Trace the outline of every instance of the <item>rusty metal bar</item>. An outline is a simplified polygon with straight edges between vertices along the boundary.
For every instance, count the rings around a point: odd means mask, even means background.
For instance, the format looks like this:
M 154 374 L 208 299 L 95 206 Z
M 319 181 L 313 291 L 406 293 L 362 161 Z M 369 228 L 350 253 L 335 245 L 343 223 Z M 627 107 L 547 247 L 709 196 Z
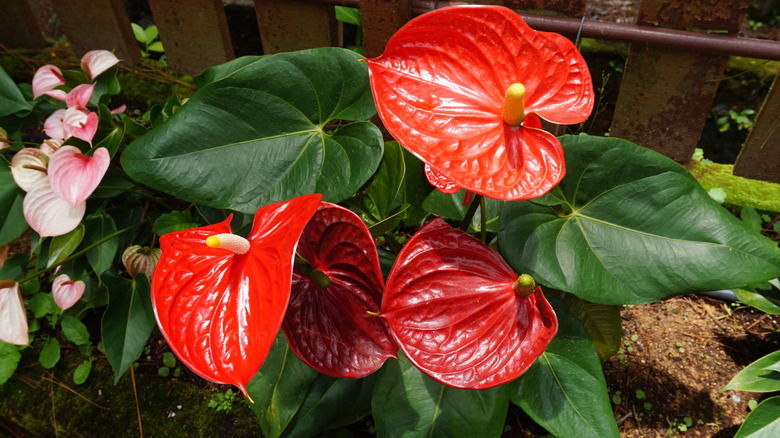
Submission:
M 586 20 L 582 25 L 582 37 L 640 44 L 723 55 L 732 55 L 780 61 L 780 42 L 776 41 L 734 37 L 723 35 L 659 28 L 629 24 L 621 24 L 592 20 Z M 572 37 L 576 36 L 581 24 L 581 19 L 536 14 L 521 13 L 519 14 L 533 29 L 558 33 Z M 412 15 L 416 16 L 442 7 L 466 3 L 437 0 L 412 0 Z M 357 8 L 360 8 L 360 0 L 314 0 L 320 2 Z

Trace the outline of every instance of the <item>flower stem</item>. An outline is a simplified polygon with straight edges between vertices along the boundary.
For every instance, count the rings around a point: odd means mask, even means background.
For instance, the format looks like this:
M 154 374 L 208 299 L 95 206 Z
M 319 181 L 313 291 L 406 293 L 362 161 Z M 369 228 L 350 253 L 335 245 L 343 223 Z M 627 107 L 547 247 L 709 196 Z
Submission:
M 482 203 L 483 196 L 479 194 L 475 194 L 467 211 L 461 223 L 460 230 L 467 231 L 469 226 L 476 211 L 476 210 Z
M 26 277 L 19 281 L 20 284 L 36 278 L 42 274 L 54 269 L 63 263 L 80 256 L 100 245 L 145 223 L 146 222 L 139 222 L 117 231 L 86 247 L 81 250 L 71 254 L 63 259 L 57 265 L 53 265 L 42 269 Z

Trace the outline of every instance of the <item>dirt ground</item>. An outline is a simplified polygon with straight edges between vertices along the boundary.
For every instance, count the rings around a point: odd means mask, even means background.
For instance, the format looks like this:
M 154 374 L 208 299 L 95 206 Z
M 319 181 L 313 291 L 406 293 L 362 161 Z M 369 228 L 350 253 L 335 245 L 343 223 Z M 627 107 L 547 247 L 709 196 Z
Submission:
M 692 294 L 642 306 L 626 306 L 621 313 L 623 320 L 622 350 L 604 364 L 605 375 L 622 437 L 659 437 L 663 436 L 708 437 L 732 437 L 749 412 L 750 399 L 761 401 L 761 394 L 720 390 L 744 367 L 754 360 L 780 348 L 779 324 L 776 318 L 744 305 Z

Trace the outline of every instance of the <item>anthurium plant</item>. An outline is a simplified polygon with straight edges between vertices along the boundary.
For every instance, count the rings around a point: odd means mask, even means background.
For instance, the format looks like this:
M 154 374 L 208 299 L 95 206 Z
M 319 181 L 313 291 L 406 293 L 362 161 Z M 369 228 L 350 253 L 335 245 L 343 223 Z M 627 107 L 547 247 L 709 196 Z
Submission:
M 559 35 L 532 30 L 512 10 L 496 6 L 454 6 L 423 14 L 401 28 L 378 59 L 365 59 L 349 49 L 325 48 L 238 59 L 206 70 L 194 80 L 199 90 L 185 103 L 174 97 L 144 125 L 108 106 L 111 96 L 120 92 L 114 58 L 100 51 L 85 58 L 82 72 L 63 72 L 51 65 L 40 68 L 30 87 L 0 75 L 4 110 L 7 166 L 0 168 L 1 244 L 13 243 L 31 227 L 32 250 L 9 258 L 0 269 L 0 360 L 14 365 L 28 344 L 46 344 L 44 363 L 55 366 L 61 341 L 75 343 L 85 355 L 96 348 L 84 320 L 99 314 L 101 346 L 118 379 L 130 369 L 150 335 L 158 329 L 180 361 L 202 378 L 239 387 L 267 436 L 306 436 L 371 415 L 379 436 L 500 436 L 510 402 L 555 436 L 618 437 L 600 363 L 614 348 L 600 341 L 621 330 L 611 322 L 622 304 L 650 303 L 676 295 L 752 285 L 780 276 L 780 249 L 713 201 L 683 167 L 652 151 L 620 139 L 578 135 L 556 137 L 542 129 L 542 120 L 567 126 L 575 133 L 593 110 L 594 92 L 588 66 L 573 43 Z M 24 143 L 20 128 L 34 119 L 44 120 L 47 137 L 40 146 Z M 370 121 L 378 114 L 388 136 Z

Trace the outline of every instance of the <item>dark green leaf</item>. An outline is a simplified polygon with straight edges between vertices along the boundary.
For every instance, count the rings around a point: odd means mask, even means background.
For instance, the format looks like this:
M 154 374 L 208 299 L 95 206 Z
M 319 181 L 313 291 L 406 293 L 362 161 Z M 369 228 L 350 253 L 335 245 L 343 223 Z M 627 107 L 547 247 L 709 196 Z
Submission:
M 7 244 L 22 234 L 28 227 L 27 223 L 24 217 L 22 207 L 23 198 L 14 181 L 9 166 L 5 164 L 0 166 L 0 245 Z
M 780 360 L 780 349 L 763 357 L 753 362 L 733 377 L 723 390 L 738 390 L 756 392 L 771 392 L 780 390 L 780 372 L 771 368 L 777 365 Z
M 402 217 L 405 225 L 410 226 L 418 225 L 425 217 L 428 214 L 422 206 L 423 202 L 433 188 L 428 182 L 424 172 L 424 163 L 418 158 L 403 147 L 405 170 L 403 182 L 397 198 L 397 203 L 410 205 Z
M 60 323 L 64 334 L 70 341 L 77 345 L 89 344 L 89 334 L 85 325 L 77 318 L 70 316 L 65 316 Z
M 617 425 L 613 416 L 599 357 L 583 326 L 568 310 L 561 300 L 550 299 L 558 315 L 559 329 L 556 336 L 542 355 L 520 378 L 517 393 L 511 399 L 536 421 L 554 435 L 570 437 L 619 437 Z
M 556 197 L 566 201 L 558 207 L 543 206 L 527 201 L 507 203 L 502 213 L 499 235 L 499 248 L 516 271 L 530 273 L 540 284 L 569 292 L 589 301 L 610 304 L 648 303 L 679 294 L 732 288 L 767 280 L 780 275 L 780 251 L 774 243 L 754 231 L 711 199 L 687 170 L 660 154 L 620 139 L 585 136 L 565 136 L 561 138 L 565 151 L 567 174 L 553 191 Z
M 32 109 L 32 106 L 27 101 L 13 80 L 1 66 L 0 68 L 0 117 L 13 114 L 22 111 L 28 111 Z
M 60 346 L 59 342 L 56 338 L 52 338 L 41 351 L 39 355 L 39 361 L 42 367 L 46 369 L 50 369 L 55 366 L 60 359 Z
M 293 418 L 282 436 L 287 437 L 306 437 L 315 436 L 326 428 L 339 427 L 349 424 L 369 414 L 371 409 L 371 397 L 375 374 L 359 379 L 337 378 L 320 374 L 310 387 L 298 412 Z
M 135 280 L 131 281 L 120 277 L 112 271 L 107 271 L 101 278 L 109 292 L 109 302 L 101 323 L 101 328 L 106 356 L 115 373 L 115 383 L 123 375 L 140 355 L 155 326 L 155 320 L 151 302 L 149 280 L 142 274 L 137 275 Z
M 382 160 L 372 181 L 366 188 L 366 192 L 373 202 L 378 213 L 377 221 L 386 219 L 390 211 L 397 196 L 404 178 L 405 167 L 404 158 L 400 144 L 396 142 L 386 142 Z
M 502 434 L 508 408 L 510 384 L 483 390 L 472 390 L 452 388 L 432 380 L 404 359 L 388 361 L 378 372 L 372 399 L 372 410 L 378 437 L 414 436 L 437 437 L 498 437 Z
M 211 67 L 205 70 L 199 75 L 194 78 L 194 84 L 199 89 L 210 83 L 224 78 L 238 70 L 263 58 L 263 56 L 256 56 L 243 56 L 219 65 Z
M 83 224 L 79 224 L 74 230 L 66 234 L 58 236 L 52 238 L 49 248 L 49 257 L 45 267 L 50 267 L 59 263 L 72 253 L 79 245 L 84 237 L 85 229 Z
M 768 287 L 764 288 L 755 287 L 753 291 L 735 287 L 734 291 L 736 296 L 739 301 L 745 304 L 756 308 L 766 313 L 774 315 L 780 315 L 780 290 L 769 283 L 763 283 Z
M 118 248 L 118 238 L 116 237 L 103 241 L 105 239 L 115 233 L 117 229 L 111 216 L 104 214 L 93 214 L 86 217 L 83 222 L 85 230 L 84 240 L 85 246 L 99 244 L 87 252 L 87 258 L 96 275 L 100 277 L 104 272 L 110 268 L 116 255 Z
M 367 77 L 367 67 L 354 52 L 337 48 L 321 48 L 267 56 L 243 67 L 223 79 L 206 85 L 165 122 L 129 145 L 122 156 L 122 165 L 129 175 L 149 186 L 194 203 L 253 214 L 260 206 L 314 192 L 322 193 L 326 201 L 338 202 L 354 194 L 374 173 L 382 156 L 383 146 L 380 130 L 367 120 L 376 113 Z M 357 121 L 343 126 L 343 121 Z
M 247 386 L 247 392 L 254 402 L 250 407 L 258 418 L 264 436 L 271 438 L 279 437 L 285 430 L 290 422 L 301 406 L 306 395 L 307 389 L 315 379 L 318 373 L 298 359 L 289 347 L 283 333 L 280 331 L 272 347 L 261 368 Z
M 754 208 L 750 207 L 743 207 L 740 212 L 740 216 L 741 220 L 747 224 L 752 229 L 757 232 L 761 232 L 762 228 L 762 220 L 759 214 Z
M 18 365 L 19 360 L 22 358 L 16 345 L 11 344 L 0 341 L 0 385 L 4 384 L 14 373 Z
M 447 194 L 443 193 L 438 190 L 433 190 L 427 197 L 423 203 L 423 208 L 431 214 L 459 221 L 463 220 L 471 204 L 463 205 L 466 194 L 466 189 L 462 189 L 453 194 Z M 499 215 L 504 202 L 488 198 L 481 198 L 485 200 L 486 218 L 486 231 L 491 232 L 497 232 L 499 223 Z M 481 230 L 481 206 L 477 208 L 470 225 L 470 230 L 473 232 Z M 472 196 L 472 202 L 479 202 L 479 199 Z
M 50 314 L 58 313 L 59 308 L 54 301 L 51 293 L 43 292 L 34 294 L 27 304 L 28 309 L 32 311 L 36 319 Z
M 737 432 L 734 438 L 775 438 L 780 436 L 780 396 L 775 396 L 762 401 L 757 407 L 750 412 Z
M 584 326 L 599 355 L 600 359 L 604 361 L 619 351 L 622 332 L 622 320 L 620 314 L 620 306 L 599 304 L 583 300 L 571 294 L 564 294 L 564 300 L 568 308 Z
M 199 225 L 195 220 L 190 212 L 188 211 L 171 211 L 173 212 L 163 214 L 155 220 L 155 230 L 158 235 L 161 235 L 173 232 L 198 227 Z

